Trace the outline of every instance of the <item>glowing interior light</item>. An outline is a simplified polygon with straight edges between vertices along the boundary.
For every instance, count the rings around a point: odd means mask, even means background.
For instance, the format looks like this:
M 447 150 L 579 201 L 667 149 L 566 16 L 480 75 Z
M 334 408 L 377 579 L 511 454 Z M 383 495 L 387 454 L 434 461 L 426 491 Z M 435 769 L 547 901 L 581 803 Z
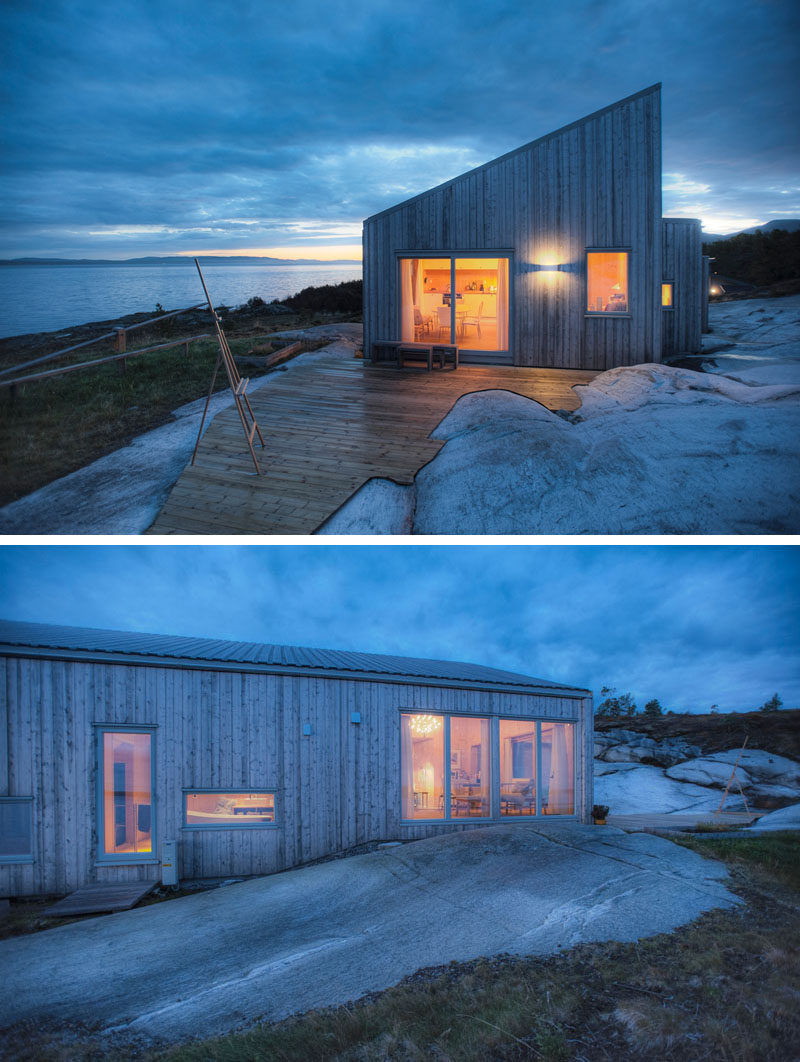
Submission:
M 410 726 L 412 734 L 419 736 L 425 736 L 436 732 L 442 727 L 442 721 L 441 717 L 429 715 L 415 715 L 411 717 Z

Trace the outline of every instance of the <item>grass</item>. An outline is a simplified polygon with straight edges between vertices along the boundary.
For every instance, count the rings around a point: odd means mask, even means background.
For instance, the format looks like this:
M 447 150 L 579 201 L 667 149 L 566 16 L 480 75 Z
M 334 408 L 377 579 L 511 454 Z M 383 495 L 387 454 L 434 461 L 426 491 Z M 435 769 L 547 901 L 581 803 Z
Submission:
M 147 1050 L 143 1043 L 119 1044 L 116 1053 L 95 1039 L 91 1030 L 26 1030 L 25 1037 L 11 1041 L 13 1057 L 22 1060 L 137 1058 L 175 1062 L 324 1062 L 382 1062 L 386 1060 L 456 1062 L 543 1059 L 549 1062 L 642 1059 L 736 1062 L 787 1062 L 798 1057 L 800 1038 L 800 933 L 797 834 L 750 836 L 688 836 L 679 842 L 729 864 L 732 887 L 744 901 L 738 909 L 712 911 L 677 931 L 627 944 L 608 942 L 580 946 L 554 956 L 522 958 L 503 955 L 416 972 L 399 985 L 345 1006 L 309 1012 L 280 1022 L 259 1024 L 239 1033 L 159 1051 Z
M 186 402 L 206 397 L 217 356 L 216 339 L 191 343 L 187 357 L 182 346 L 129 359 L 123 372 L 118 362 L 79 371 L 11 389 L 0 389 L 0 505 L 5 505 L 129 443 L 133 438 L 172 420 L 172 411 Z M 271 331 L 292 329 L 323 322 L 318 315 L 276 317 L 268 325 L 248 314 L 226 316 L 224 329 L 234 356 L 245 354 L 255 345 L 269 345 Z M 213 331 L 208 320 L 193 328 L 170 321 L 150 332 L 131 333 L 128 348 L 143 347 L 202 332 Z M 0 366 L 5 367 L 60 348 L 53 335 L 42 336 L 40 345 L 29 342 L 20 357 L 21 348 L 12 340 L 0 342 Z M 72 363 L 94 359 L 109 353 L 109 340 L 99 346 L 29 370 L 33 372 Z M 223 369 L 217 376 L 215 392 L 228 386 Z M 264 370 L 248 366 L 245 374 L 253 378 L 264 375 Z M 285 344 L 277 339 L 275 349 Z
M 740 831 L 734 831 L 726 834 L 702 835 L 687 835 L 672 838 L 678 843 L 694 850 L 705 856 L 723 860 L 728 863 L 746 866 L 765 872 L 800 894 L 800 840 L 797 833 L 778 831 L 766 834 L 745 834 Z

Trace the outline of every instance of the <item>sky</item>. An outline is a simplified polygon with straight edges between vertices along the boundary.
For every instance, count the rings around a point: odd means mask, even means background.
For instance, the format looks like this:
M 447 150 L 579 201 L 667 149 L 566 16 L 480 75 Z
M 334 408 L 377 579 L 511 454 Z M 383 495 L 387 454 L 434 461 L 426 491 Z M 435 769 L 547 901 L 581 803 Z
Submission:
M 0 10 L 2 126 L 0 257 L 36 256 L 121 258 L 151 254 L 241 253 L 296 257 L 359 258 L 362 219 L 642 89 L 663 81 L 663 206 L 665 215 L 702 218 L 707 232 L 724 233 L 800 214 L 800 164 L 797 139 L 800 59 L 800 6 L 793 0 L 669 0 L 498 1 L 470 6 L 456 0 L 237 0 L 114 0 L 5 0 Z
M 778 692 L 787 708 L 800 706 L 800 551 L 790 546 L 657 546 L 311 545 L 293 546 L 29 545 L 0 547 L 0 578 L 4 619 L 469 661 L 593 690 L 595 698 L 604 684 L 632 694 L 640 709 L 652 698 L 673 711 L 754 710 Z

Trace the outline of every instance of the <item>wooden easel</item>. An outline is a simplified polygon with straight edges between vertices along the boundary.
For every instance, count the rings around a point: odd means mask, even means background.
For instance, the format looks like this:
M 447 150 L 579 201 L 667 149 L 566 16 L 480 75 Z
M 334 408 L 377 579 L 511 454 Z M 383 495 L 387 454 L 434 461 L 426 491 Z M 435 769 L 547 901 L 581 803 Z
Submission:
M 222 329 L 220 320 L 211 301 L 197 257 L 194 260 L 215 326 L 218 341 L 219 351 L 191 462 L 194 465 L 220 363 L 224 363 L 226 373 L 257 474 L 262 475 L 253 445 L 253 441 L 256 433 L 263 449 L 264 442 L 246 393 L 249 378 L 241 378 Z
M 746 737 L 735 762 L 730 775 L 724 792 L 715 814 L 721 814 L 723 806 L 729 792 L 732 783 L 735 781 L 744 802 L 748 814 L 752 814 L 751 813 L 746 797 L 739 780 L 736 776 L 736 769 L 749 739 L 750 736 Z

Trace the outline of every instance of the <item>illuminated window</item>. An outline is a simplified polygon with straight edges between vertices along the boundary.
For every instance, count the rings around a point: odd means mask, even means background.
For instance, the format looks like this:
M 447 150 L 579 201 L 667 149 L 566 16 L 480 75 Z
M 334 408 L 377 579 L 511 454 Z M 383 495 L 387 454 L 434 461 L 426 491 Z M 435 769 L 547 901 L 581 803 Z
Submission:
M 445 818 L 444 805 L 444 716 L 428 714 L 402 714 L 401 722 L 402 818 L 407 819 L 441 819 Z
M 270 791 L 240 791 L 194 790 L 185 792 L 185 828 L 222 828 L 226 829 L 269 825 L 275 823 L 275 793 Z
M 0 797 L 0 863 L 30 862 L 33 858 L 32 815 L 33 803 L 31 798 Z
M 592 251 L 587 253 L 587 313 L 629 313 L 628 282 L 628 252 L 614 251 Z
M 445 256 L 436 258 L 400 258 L 401 312 L 400 339 L 409 342 L 457 344 L 460 349 L 499 352 L 508 350 L 509 257 L 456 258 Z
M 104 730 L 99 733 L 101 789 L 100 810 L 100 857 L 121 857 L 126 860 L 134 860 L 143 855 L 151 856 L 154 851 L 153 780 L 153 733 L 144 731 Z
M 530 721 L 499 720 L 500 753 L 500 805 L 501 815 L 534 815 L 536 799 L 536 724 Z
M 490 816 L 489 753 L 489 720 L 485 718 L 463 717 L 453 717 L 449 719 L 450 731 L 450 749 L 451 771 L 450 794 L 451 818 L 471 817 L 486 817 Z
M 662 283 L 662 307 L 667 308 L 674 308 L 674 286 L 672 282 Z
M 573 724 L 567 723 L 541 722 L 541 814 L 574 814 L 574 755 Z

